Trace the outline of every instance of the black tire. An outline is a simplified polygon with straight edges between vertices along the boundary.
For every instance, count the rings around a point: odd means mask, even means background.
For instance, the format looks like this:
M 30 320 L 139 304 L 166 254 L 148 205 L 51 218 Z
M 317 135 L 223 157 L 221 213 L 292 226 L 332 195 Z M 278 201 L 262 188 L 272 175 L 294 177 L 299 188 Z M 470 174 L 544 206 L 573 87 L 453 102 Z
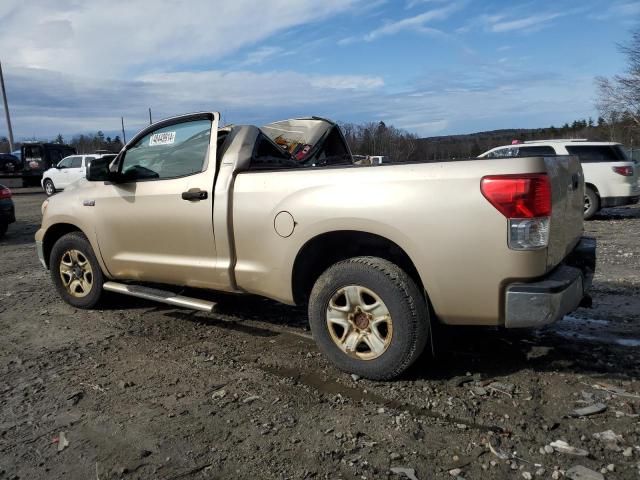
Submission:
M 104 276 L 90 243 L 81 232 L 73 232 L 63 236 L 57 240 L 52 249 L 49 261 L 51 276 L 54 284 L 59 294 L 65 302 L 77 308 L 90 309 L 98 304 L 103 294 Z M 80 263 L 84 264 L 83 258 L 91 267 L 91 279 L 90 288 L 73 288 L 71 281 L 66 282 L 67 278 L 77 278 L 61 272 L 61 264 L 64 258 L 65 263 L 73 263 L 73 255 L 68 254 L 74 251 L 79 252 L 78 258 Z M 83 275 L 81 279 L 83 281 L 82 285 L 88 285 L 87 277 Z M 76 291 L 73 295 L 65 282 Z
M 6 233 L 8 229 L 8 223 L 2 222 L 0 222 L 0 239 L 3 238 Z
M 56 190 L 52 180 L 50 179 L 46 179 L 43 183 L 43 188 L 47 196 L 51 196 L 55 194 Z
M 312 290 L 309 303 L 309 319 L 313 336 L 321 351 L 341 370 L 374 380 L 388 380 L 396 377 L 406 370 L 423 352 L 429 337 L 429 314 L 425 297 L 416 284 L 405 272 L 392 262 L 376 257 L 356 257 L 334 264 L 319 277 Z M 367 359 L 354 358 L 355 348 L 349 356 L 333 339 L 327 318 L 330 301 L 336 297 L 343 288 L 356 285 L 372 292 L 383 302 L 391 318 L 392 333 L 386 350 L 375 358 Z
M 584 196 L 585 197 L 584 204 L 584 219 L 587 220 L 591 219 L 600 209 L 600 200 L 597 194 L 593 189 L 589 187 L 585 187 Z

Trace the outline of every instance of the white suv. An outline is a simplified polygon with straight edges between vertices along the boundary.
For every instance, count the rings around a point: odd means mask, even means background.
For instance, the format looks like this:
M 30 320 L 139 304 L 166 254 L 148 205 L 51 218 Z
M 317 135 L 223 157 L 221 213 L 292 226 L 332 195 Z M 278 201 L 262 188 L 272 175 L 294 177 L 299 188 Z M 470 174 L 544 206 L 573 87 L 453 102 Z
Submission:
M 574 155 L 579 156 L 585 177 L 584 219 L 589 219 L 602 208 L 620 206 L 636 203 L 640 197 L 640 186 L 638 182 L 639 167 L 631 160 L 627 156 L 621 144 L 612 142 L 590 142 L 584 139 L 564 139 L 560 140 L 547 140 L 529 141 L 494 148 L 480 155 L 479 158 L 494 158 L 553 155 Z
M 49 169 L 44 172 L 41 182 L 42 188 L 49 197 L 58 191 L 62 190 L 72 183 L 86 176 L 86 169 L 90 162 L 96 158 L 107 157 L 115 158 L 116 154 L 92 154 L 90 155 L 74 155 L 63 158 L 56 166 Z

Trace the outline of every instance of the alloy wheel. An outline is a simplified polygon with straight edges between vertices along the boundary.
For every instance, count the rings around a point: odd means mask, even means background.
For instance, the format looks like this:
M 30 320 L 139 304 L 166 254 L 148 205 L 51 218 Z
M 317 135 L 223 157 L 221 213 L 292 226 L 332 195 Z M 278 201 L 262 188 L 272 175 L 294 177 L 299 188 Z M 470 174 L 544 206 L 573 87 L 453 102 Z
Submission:
M 77 298 L 82 298 L 89 294 L 93 285 L 93 271 L 87 257 L 80 251 L 76 249 L 70 249 L 63 254 L 60 261 L 59 270 L 63 286 L 69 294 Z
M 365 287 L 357 285 L 350 285 L 341 288 L 335 292 L 329 301 L 326 314 L 326 324 L 332 340 L 345 354 L 360 360 L 372 360 L 381 356 L 388 348 L 391 342 L 393 331 L 392 317 L 388 309 L 380 297 L 373 291 Z

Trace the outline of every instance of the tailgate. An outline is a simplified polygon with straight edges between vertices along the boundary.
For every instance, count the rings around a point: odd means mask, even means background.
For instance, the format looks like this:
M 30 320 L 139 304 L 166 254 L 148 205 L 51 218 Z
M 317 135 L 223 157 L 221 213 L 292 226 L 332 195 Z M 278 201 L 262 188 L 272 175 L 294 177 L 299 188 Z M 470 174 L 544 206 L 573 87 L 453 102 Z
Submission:
M 551 183 L 552 193 L 552 211 L 547 261 L 547 269 L 550 270 L 560 263 L 573 249 L 578 242 L 583 232 L 584 186 L 584 177 L 581 165 L 577 156 L 545 157 L 545 163 Z

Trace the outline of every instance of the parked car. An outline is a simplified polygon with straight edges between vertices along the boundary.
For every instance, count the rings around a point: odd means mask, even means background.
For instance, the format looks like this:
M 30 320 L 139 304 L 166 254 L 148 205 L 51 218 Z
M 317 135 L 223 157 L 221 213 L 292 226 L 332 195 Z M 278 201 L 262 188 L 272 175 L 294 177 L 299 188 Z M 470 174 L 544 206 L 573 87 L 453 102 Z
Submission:
M 63 158 L 76 153 L 75 148 L 64 144 L 46 143 L 24 143 L 21 148 L 21 157 L 23 160 L 23 187 L 39 185 L 43 173 L 54 165 L 57 165 Z
M 621 144 L 613 142 L 591 142 L 581 139 L 531 141 L 493 148 L 479 156 L 479 158 L 496 158 L 538 155 L 577 155 L 580 159 L 585 177 L 584 204 L 584 219 L 590 219 L 602 208 L 620 206 L 637 203 L 640 197 L 639 168 L 627 155 Z
M 15 222 L 15 210 L 11 190 L 0 183 L 0 239 L 6 234 L 9 224 Z
M 583 172 L 577 157 L 493 159 L 356 166 L 340 129 L 333 122 L 318 118 L 288 120 L 260 127 L 239 125 L 218 129 L 219 113 L 201 113 L 174 117 L 149 126 L 136 135 L 113 161 L 95 159 L 88 168 L 87 178 L 43 203 L 43 221 L 35 237 L 38 255 L 63 300 L 78 308 L 94 308 L 107 290 L 210 312 L 216 305 L 203 297 L 205 289 L 264 296 L 287 304 L 307 304 L 313 336 L 319 347 L 340 369 L 373 379 L 392 379 L 411 365 L 428 344 L 432 323 L 533 328 L 553 322 L 578 307 L 589 290 L 595 266 L 595 240 L 582 237 Z M 166 289 L 148 288 L 146 283 L 198 288 L 199 294 L 178 294 Z
M 91 161 L 97 158 L 114 159 L 117 154 L 106 154 L 98 153 L 89 155 L 74 155 L 64 158 L 55 166 L 44 172 L 41 182 L 41 186 L 47 195 L 50 196 L 63 189 L 79 179 L 85 178 L 86 174 L 86 168 Z
M 11 175 L 20 173 L 21 167 L 21 162 L 19 158 L 11 154 L 4 153 L 0 153 L 0 174 L 7 174 Z

